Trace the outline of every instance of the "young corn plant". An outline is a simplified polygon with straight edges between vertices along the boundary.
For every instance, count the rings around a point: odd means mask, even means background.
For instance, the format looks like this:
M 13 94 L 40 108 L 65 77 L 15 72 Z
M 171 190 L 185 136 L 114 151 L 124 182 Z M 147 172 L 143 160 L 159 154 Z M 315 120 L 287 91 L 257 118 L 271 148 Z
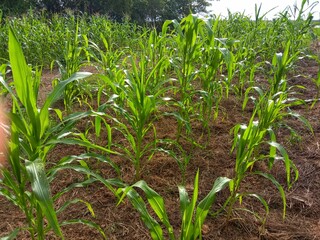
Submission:
M 179 230 L 180 234 L 176 236 L 166 211 L 164 200 L 160 195 L 147 185 L 147 183 L 142 180 L 130 186 L 118 189 L 118 194 L 122 194 L 119 203 L 119 205 L 126 196 L 133 206 L 140 214 L 141 218 L 149 230 L 152 239 L 158 240 L 161 239 L 168 239 L 172 240 L 179 239 L 183 240 L 198 239 L 202 239 L 202 227 L 205 221 L 211 207 L 214 203 L 216 198 L 216 194 L 228 186 L 230 179 L 224 177 L 220 177 L 216 179 L 212 188 L 208 194 L 200 201 L 198 203 L 199 187 L 199 171 L 197 171 L 194 182 L 194 188 L 192 198 L 189 198 L 186 188 L 183 186 L 178 186 L 179 192 L 181 219 L 181 225 Z M 134 188 L 137 188 L 143 191 L 151 208 L 158 218 L 158 221 L 150 214 L 146 204 L 142 198 Z M 167 230 L 168 237 L 163 233 L 162 224 Z
M 123 150 L 126 157 L 133 163 L 135 171 L 135 180 L 141 179 L 141 173 L 144 163 L 145 158 L 150 159 L 153 155 L 156 145 L 156 130 L 153 124 L 154 120 L 154 114 L 156 110 L 162 95 L 165 89 L 160 81 L 157 86 L 150 84 L 154 82 L 155 74 L 162 66 L 164 59 L 161 59 L 153 69 L 149 73 L 146 67 L 148 63 L 145 56 L 141 56 L 139 64 L 137 66 L 137 58 L 131 57 L 130 59 L 132 70 L 126 70 L 126 78 L 123 85 L 119 85 L 115 82 L 108 82 L 111 84 L 115 84 L 114 88 L 119 92 L 118 96 L 112 96 L 109 102 L 119 118 L 112 118 L 116 125 L 116 129 L 120 131 L 129 143 L 129 147 L 119 146 L 117 147 Z M 145 137 L 149 132 L 153 132 L 153 139 L 145 144 Z M 123 106 L 117 104 L 117 98 L 123 96 L 124 96 Z
M 87 73 L 79 73 L 56 85 L 52 92 L 48 95 L 42 107 L 39 109 L 37 100 L 40 82 L 40 74 L 33 74 L 24 57 L 21 47 L 18 42 L 13 30 L 10 27 L 9 34 L 9 47 L 10 65 L 12 70 L 14 91 L 0 76 L 0 82 L 8 91 L 12 99 L 12 109 L 9 115 L 10 119 L 10 140 L 8 146 L 8 167 L 0 169 L 3 177 L 0 183 L 0 194 L 19 207 L 25 216 L 27 224 L 26 230 L 30 233 L 30 239 L 46 239 L 46 235 L 51 229 L 59 238 L 64 239 L 61 227 L 62 224 L 82 223 L 95 228 L 104 236 L 103 231 L 96 225 L 88 221 L 83 221 L 76 219 L 69 222 L 59 223 L 57 214 L 64 209 L 55 210 L 54 203 L 50 190 L 50 180 L 48 179 L 46 166 L 47 154 L 56 144 L 63 143 L 64 137 L 71 133 L 72 127 L 75 123 L 83 115 L 75 114 L 61 123 L 54 126 L 50 120 L 51 106 L 59 97 L 63 92 L 65 87 L 77 79 L 91 75 Z M 82 201 L 87 206 L 89 211 L 92 213 L 91 207 L 89 203 Z M 56 109 L 55 111 L 60 119 L 62 115 L 60 110 Z M 20 229 L 16 229 L 13 233 L 17 233 Z
M 169 65 L 169 60 L 172 55 L 174 50 L 169 46 L 172 42 L 170 37 L 171 36 L 167 34 L 168 29 L 168 25 L 164 24 L 163 27 L 162 31 L 159 33 L 154 29 L 151 30 L 148 37 L 146 46 L 142 48 L 147 56 L 148 54 L 149 61 L 151 66 L 154 67 L 160 59 L 165 58 Z M 167 70 L 168 66 L 165 67 L 164 70 Z
M 289 40 L 283 53 L 276 53 L 273 58 L 272 64 L 273 78 L 269 79 L 269 90 L 264 94 L 262 90 L 258 87 L 248 88 L 246 92 L 243 107 L 244 108 L 248 100 L 248 95 L 251 90 L 255 89 L 259 94 L 258 100 L 253 102 L 258 106 L 263 103 L 262 97 L 264 96 L 269 101 L 264 103 L 262 108 L 258 108 L 257 111 L 258 116 L 261 120 L 265 122 L 265 126 L 276 123 L 287 116 L 291 116 L 296 118 L 300 121 L 312 132 L 313 132 L 312 128 L 309 122 L 302 116 L 298 114 L 291 111 L 290 108 L 299 105 L 304 104 L 304 101 L 300 100 L 299 98 L 295 97 L 296 93 L 294 90 L 296 88 L 303 88 L 303 86 L 296 85 L 292 86 L 288 86 L 288 80 L 286 79 L 286 75 L 290 68 L 291 68 L 299 53 L 292 54 L 294 56 L 289 56 L 291 44 Z M 264 118 L 264 109 L 268 109 L 268 118 Z M 291 127 L 287 126 L 291 131 L 295 132 Z
M 281 91 L 286 91 L 286 89 L 281 89 L 280 86 L 285 87 L 287 85 L 283 85 L 282 82 L 286 77 L 286 75 L 288 71 L 294 62 L 294 60 L 296 60 L 299 53 L 299 52 L 294 53 L 291 57 L 290 55 L 290 51 L 291 47 L 292 46 L 291 41 L 288 41 L 285 48 L 283 54 L 282 52 L 278 53 L 275 54 L 272 61 L 272 69 L 274 77 L 271 79 L 269 81 L 271 89 L 270 94 L 273 95 Z
M 99 47 L 99 45 L 91 41 L 90 40 L 89 49 L 90 58 L 95 62 L 95 66 L 97 64 L 99 69 L 101 69 L 104 73 L 109 75 L 110 74 L 112 75 L 113 71 L 116 69 L 119 62 L 121 58 L 124 54 L 125 52 L 116 48 L 110 41 L 108 38 L 106 38 L 101 32 L 100 37 L 101 41 L 103 44 L 103 48 Z
M 312 28 L 313 16 L 312 11 L 318 3 L 317 1 L 310 3 L 309 4 L 309 0 L 302 0 L 299 8 L 296 2 L 293 6 L 293 8 L 289 7 L 289 10 L 291 14 L 290 18 L 285 18 L 284 20 L 287 32 L 288 39 L 286 40 L 292 42 L 292 53 L 299 51 L 304 51 L 306 47 L 308 42 L 308 33 L 310 33 Z M 292 16 L 295 19 L 292 22 Z
M 201 84 L 201 89 L 196 90 L 200 97 L 199 108 L 199 118 L 202 123 L 204 128 L 208 134 L 207 139 L 210 139 L 211 131 L 209 126 L 210 122 L 218 116 L 220 100 L 221 100 L 223 93 L 223 84 L 219 81 L 218 77 L 219 70 L 223 61 L 223 57 L 218 45 L 220 42 L 215 40 L 215 34 L 217 27 L 219 23 L 219 18 L 213 22 L 211 21 L 207 21 L 205 27 L 206 31 L 202 31 L 201 34 L 204 42 L 202 50 L 202 54 L 201 58 L 203 63 L 199 71 L 199 75 Z
M 183 126 L 186 126 L 186 131 L 187 135 L 191 135 L 191 124 L 190 126 L 191 117 L 195 111 L 193 104 L 194 89 L 192 85 L 194 80 L 198 77 L 197 63 L 201 54 L 201 44 L 198 39 L 200 30 L 204 22 L 195 16 L 189 15 L 179 23 L 176 20 L 168 21 L 163 25 L 167 27 L 171 23 L 174 28 L 173 39 L 177 47 L 177 56 L 173 56 L 172 63 L 179 83 L 178 87 L 179 98 L 176 104 L 178 111 L 175 115 L 178 121 L 177 139 L 179 139 L 182 132 Z
M 290 188 L 292 184 L 291 177 L 291 171 L 294 170 L 294 181 L 296 181 L 298 177 L 298 171 L 285 150 L 276 140 L 275 134 L 270 126 L 264 126 L 259 120 L 255 121 L 255 115 L 254 113 L 248 125 L 237 125 L 234 129 L 234 141 L 232 149 L 236 151 L 235 177 L 229 182 L 230 191 L 230 195 L 225 204 L 227 206 L 227 216 L 229 220 L 236 204 L 237 200 L 241 203 L 243 198 L 248 197 L 253 197 L 258 199 L 263 205 L 266 211 L 267 216 L 269 212 L 269 207 L 266 200 L 261 196 L 252 192 L 243 192 L 240 188 L 244 179 L 248 177 L 248 176 L 257 175 L 261 176 L 271 181 L 278 189 L 283 202 L 283 216 L 285 216 L 286 210 L 286 199 L 283 187 L 279 183 L 271 174 L 261 171 L 252 171 L 254 165 L 259 161 L 267 161 L 270 170 L 274 163 L 275 159 L 280 159 L 284 161 L 287 178 L 287 182 Z M 269 147 L 269 154 L 266 155 L 260 152 L 260 151 L 263 146 Z M 263 225 L 267 219 L 261 217 L 261 219 Z M 280 153 L 282 157 L 277 157 L 277 149 Z M 253 211 L 251 212 L 256 216 L 259 216 Z
M 232 86 L 232 81 L 234 77 L 234 75 L 236 71 L 236 58 L 232 51 L 229 49 L 233 46 L 232 45 L 237 41 L 233 40 L 218 39 L 216 40 L 221 41 L 222 44 L 226 46 L 218 49 L 221 51 L 223 57 L 225 68 L 227 72 L 227 76 L 223 77 L 225 78 L 224 81 L 226 97 L 230 96 L 229 95 L 229 92 Z M 221 68 L 222 70 L 224 69 L 222 68 Z
M 248 94 L 253 88 L 258 93 L 258 97 L 252 97 L 255 104 L 255 108 L 248 125 L 239 124 L 234 127 L 234 140 L 232 150 L 236 153 L 235 176 L 230 182 L 230 188 L 231 194 L 226 202 L 227 207 L 227 216 L 230 218 L 236 202 L 239 201 L 241 204 L 243 197 L 253 197 L 258 199 L 264 205 L 267 216 L 269 212 L 269 207 L 265 199 L 261 196 L 252 192 L 242 192 L 240 188 L 244 179 L 250 176 L 258 175 L 270 180 L 272 184 L 276 186 L 283 201 L 283 217 L 285 217 L 286 211 L 286 198 L 283 186 L 269 172 L 273 167 L 276 164 L 280 161 L 284 162 L 287 186 L 290 189 L 295 181 L 297 181 L 299 174 L 295 165 L 289 157 L 287 152 L 283 146 L 277 142 L 275 133 L 272 129 L 284 120 L 286 116 L 290 116 L 295 117 L 308 127 L 312 132 L 312 127 L 305 118 L 289 110 L 290 107 L 301 103 L 300 99 L 290 98 L 289 93 L 290 89 L 286 89 L 286 83 L 283 79 L 277 89 L 283 89 L 286 91 L 280 91 L 272 95 L 274 87 L 265 93 L 258 87 L 248 88 L 243 105 L 245 107 L 249 98 Z M 266 163 L 267 171 L 257 170 L 253 170 L 256 163 L 261 161 Z M 254 211 L 250 211 L 265 224 L 266 219 L 259 216 Z M 293 131 L 291 127 L 288 128 Z
M 63 53 L 64 57 L 63 62 L 59 61 L 55 61 L 58 65 L 61 77 L 60 79 L 63 80 L 70 78 L 73 74 L 79 71 L 84 64 L 83 59 L 83 55 L 85 55 L 87 63 L 90 62 L 90 56 L 87 50 L 89 44 L 88 39 L 86 35 L 79 35 L 79 23 L 77 22 L 74 34 L 69 31 L 66 32 L 66 36 L 65 45 Z M 64 91 L 64 103 L 66 110 L 71 111 L 72 105 L 76 99 L 80 102 L 83 94 L 83 89 L 81 83 L 78 78 L 78 80 L 73 82 L 66 87 Z M 51 63 L 51 70 L 53 67 L 54 62 Z M 82 37 L 83 41 L 80 40 L 80 37 Z M 83 46 L 80 45 L 83 44 Z
M 310 58 L 316 61 L 317 61 L 317 62 L 319 66 L 317 76 L 318 77 L 314 78 L 311 79 L 313 83 L 314 83 L 316 87 L 317 93 L 314 100 L 306 100 L 308 101 L 312 101 L 311 108 L 313 108 L 315 104 L 319 101 L 320 101 L 320 60 L 318 56 L 316 55 L 310 55 L 312 56 L 307 56 Z
M 159 140 L 159 144 L 163 145 L 158 147 L 157 146 L 157 151 L 162 152 L 173 158 L 176 162 L 177 163 L 180 170 L 181 171 L 182 179 L 181 185 L 185 186 L 186 182 L 186 179 L 187 167 L 192 157 L 192 149 L 187 149 L 190 151 L 185 150 L 181 144 L 180 144 L 176 141 L 169 139 L 162 139 L 164 140 Z

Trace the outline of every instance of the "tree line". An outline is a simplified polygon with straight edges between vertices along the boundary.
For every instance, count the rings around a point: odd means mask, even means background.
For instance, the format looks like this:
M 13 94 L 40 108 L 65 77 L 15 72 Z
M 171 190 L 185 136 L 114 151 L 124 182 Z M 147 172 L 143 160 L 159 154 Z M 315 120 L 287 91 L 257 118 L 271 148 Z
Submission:
M 141 24 L 148 22 L 160 22 L 167 19 L 180 19 L 191 12 L 194 13 L 205 12 L 207 8 L 210 4 L 208 0 L 2 0 L 0 4 L 0 9 L 4 15 L 17 15 L 25 13 L 30 9 L 37 10 L 45 10 L 48 14 L 56 13 L 60 13 L 68 9 L 82 13 L 95 14 L 106 14 L 112 19 L 118 21 L 129 20 Z

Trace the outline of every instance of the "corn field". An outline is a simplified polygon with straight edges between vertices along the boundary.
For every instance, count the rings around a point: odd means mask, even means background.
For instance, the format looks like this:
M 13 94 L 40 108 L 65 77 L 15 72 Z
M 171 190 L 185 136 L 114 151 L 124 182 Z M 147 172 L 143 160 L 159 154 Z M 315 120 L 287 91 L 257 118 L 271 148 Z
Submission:
M 1 210 L 11 209 L 19 220 L 13 221 L 8 217 L 0 227 L 2 239 L 254 239 L 316 239 L 320 224 L 310 225 L 301 235 L 289 228 L 287 235 L 283 235 L 268 222 L 277 218 L 283 230 L 290 218 L 293 223 L 289 227 L 300 228 L 292 217 L 294 207 L 320 209 L 319 197 L 311 204 L 303 192 L 296 193 L 308 175 L 298 158 L 300 153 L 311 153 L 313 162 L 314 184 L 304 188 L 309 194 L 320 197 L 314 185 L 320 179 L 319 118 L 320 77 L 319 32 L 303 1 L 293 20 L 290 10 L 283 11 L 272 21 L 265 20 L 258 5 L 253 20 L 243 14 L 230 14 L 224 19 L 218 16 L 206 19 L 191 14 L 181 20 L 167 20 L 159 30 L 143 27 L 127 22 L 116 23 L 103 16 L 76 15 L 71 12 L 61 15 L 46 16 L 32 12 L 20 18 L 0 19 L 0 80 L 1 106 L 6 112 L 0 116 L 0 139 L 9 139 L 6 144 L 0 143 L 0 188 Z M 309 72 L 311 64 L 316 71 Z

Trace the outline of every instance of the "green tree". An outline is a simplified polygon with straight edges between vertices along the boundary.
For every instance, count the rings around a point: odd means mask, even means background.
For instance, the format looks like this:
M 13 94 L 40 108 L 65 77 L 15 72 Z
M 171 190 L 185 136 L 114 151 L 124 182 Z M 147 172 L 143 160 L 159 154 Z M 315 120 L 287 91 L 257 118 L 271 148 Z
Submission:
M 63 1 L 59 0 L 39 0 L 38 3 L 38 7 L 41 8 L 45 8 L 48 12 L 53 13 L 59 12 L 63 10 L 64 6 Z
M 139 23 L 151 22 L 152 23 L 160 23 L 168 19 L 181 19 L 191 13 L 206 12 L 206 8 L 211 4 L 206 0 L 132 0 L 132 10 L 130 16 L 132 21 Z
M 127 17 L 129 17 L 131 13 L 131 10 L 133 6 L 133 0 L 108 0 L 104 2 L 106 2 L 106 6 L 103 8 L 101 5 L 101 9 L 102 9 L 106 12 L 102 12 L 105 14 L 105 13 L 111 17 L 111 19 L 116 19 L 114 20 L 120 21 Z
M 3 15 L 14 14 L 20 14 L 25 12 L 29 9 L 35 7 L 36 3 L 36 0 L 1 0 L 0 3 L 0 10 L 5 14 Z
M 112 19 L 117 21 L 121 21 L 124 19 L 129 19 L 139 24 L 150 23 L 159 24 L 168 19 L 180 19 L 192 12 L 193 13 L 205 12 L 207 7 L 209 4 L 208 0 L 1 0 L 0 5 L 0 9 L 6 14 L 20 14 L 26 12 L 29 8 L 46 9 L 48 13 L 53 13 L 62 12 L 66 9 L 69 9 L 77 11 L 84 12 L 91 14 L 95 13 L 106 14 Z
M 164 8 L 162 10 L 162 14 L 161 16 L 163 20 L 172 19 L 181 19 L 191 13 L 193 13 L 206 12 L 206 8 L 211 4 L 206 0 L 173 0 L 175 1 L 169 0 L 165 0 Z

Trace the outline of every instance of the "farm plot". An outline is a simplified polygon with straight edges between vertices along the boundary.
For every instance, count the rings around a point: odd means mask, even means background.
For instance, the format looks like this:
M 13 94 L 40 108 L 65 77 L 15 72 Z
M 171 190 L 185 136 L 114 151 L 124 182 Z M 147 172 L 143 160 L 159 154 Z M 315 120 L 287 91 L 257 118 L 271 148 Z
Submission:
M 22 23 L 15 19 L 4 27 L 8 33 L 8 61 L 3 63 L 0 78 L 11 122 L 8 149 L 8 161 L 2 169 L 1 194 L 1 237 L 9 235 L 18 239 L 213 239 L 315 239 L 320 237 L 319 212 L 320 151 L 319 104 L 319 56 L 317 50 L 310 47 L 317 37 L 313 31 L 311 18 L 303 19 L 300 15 L 293 22 L 286 11 L 272 22 L 264 21 L 257 10 L 255 22 L 238 13 L 225 20 L 217 18 L 206 21 L 191 15 L 180 21 L 166 21 L 160 31 L 139 28 L 129 24 L 117 25 L 97 17 L 70 18 L 71 27 L 66 30 L 61 26 L 69 21 L 56 17 L 49 20 L 31 18 L 34 31 L 51 31 L 46 24 L 55 24 L 57 40 L 56 52 L 45 60 L 28 53 L 30 45 L 19 45 L 24 40 L 20 25 L 29 25 L 27 16 Z M 58 74 L 47 73 L 39 67 L 30 67 L 27 62 L 51 68 Z M 88 23 L 95 23 L 90 34 Z

